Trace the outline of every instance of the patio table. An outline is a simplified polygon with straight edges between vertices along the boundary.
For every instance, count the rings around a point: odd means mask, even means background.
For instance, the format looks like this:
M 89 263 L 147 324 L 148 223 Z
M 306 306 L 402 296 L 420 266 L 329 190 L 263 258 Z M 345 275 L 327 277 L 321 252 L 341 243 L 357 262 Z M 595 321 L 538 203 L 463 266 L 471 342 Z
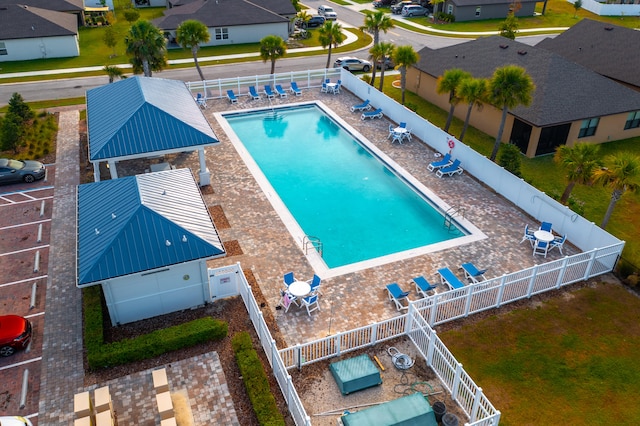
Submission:
M 554 240 L 554 237 L 553 233 L 546 231 L 540 230 L 538 230 L 534 232 L 534 237 L 538 240 L 544 242 L 550 242 Z
M 310 284 L 304 281 L 295 281 L 289 285 L 288 290 L 292 295 L 298 297 L 302 298 L 306 296 L 311 292 L 311 288 Z

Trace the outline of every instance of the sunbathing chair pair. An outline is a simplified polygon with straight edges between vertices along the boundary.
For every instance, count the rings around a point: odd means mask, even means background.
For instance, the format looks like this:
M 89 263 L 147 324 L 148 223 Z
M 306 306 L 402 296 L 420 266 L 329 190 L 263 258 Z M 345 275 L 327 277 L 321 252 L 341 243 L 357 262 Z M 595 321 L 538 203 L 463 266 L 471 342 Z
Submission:
M 375 109 L 377 110 L 371 111 L 367 111 L 363 112 L 361 116 L 361 120 L 364 120 L 368 118 L 373 119 L 378 118 L 382 118 L 383 116 L 382 109 L 380 108 Z
M 460 160 L 456 159 L 450 165 L 440 168 L 436 170 L 436 176 L 441 179 L 444 175 L 451 176 L 458 174 L 463 174 L 463 168 L 459 166 L 461 164 Z
M 351 112 L 362 111 L 367 111 L 371 110 L 372 106 L 370 103 L 369 99 L 366 99 L 363 103 L 355 105 L 350 108 Z

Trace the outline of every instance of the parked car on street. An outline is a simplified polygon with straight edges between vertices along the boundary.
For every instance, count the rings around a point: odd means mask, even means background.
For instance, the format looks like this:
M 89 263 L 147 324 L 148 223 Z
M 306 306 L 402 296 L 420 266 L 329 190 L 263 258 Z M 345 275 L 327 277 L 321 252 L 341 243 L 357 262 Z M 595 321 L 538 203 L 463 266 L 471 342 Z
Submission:
M 314 15 L 306 22 L 299 21 L 298 26 L 304 29 L 318 27 L 324 25 L 325 21 L 325 17 L 317 15 Z
M 41 163 L 37 161 L 24 160 L 26 161 L 7 159 L 0 159 L 0 184 L 9 183 L 21 182 L 23 181 L 29 183 L 36 181 L 34 180 L 42 179 L 45 175 L 45 166 Z
M 377 0 L 373 1 L 373 6 L 376 8 L 393 5 L 394 4 L 398 1 L 396 0 Z
M 368 72 L 372 67 L 372 63 L 366 60 L 361 59 L 353 57 L 339 57 L 334 63 L 334 68 L 342 68 L 346 69 L 350 71 L 361 71 Z
M 324 16 L 323 17 L 327 20 L 337 20 L 337 14 L 332 7 L 326 5 L 322 5 L 318 7 L 318 15 Z
M 425 8 L 419 5 L 406 5 L 402 10 L 402 16 L 410 17 L 417 16 L 423 16 L 428 14 L 428 9 Z
M 387 57 L 384 62 L 385 70 L 392 69 L 395 67 L 395 63 L 394 62 L 391 58 Z M 383 62 L 382 60 L 378 60 L 376 64 L 377 69 L 381 69 L 382 67 Z
M 5 315 L 0 317 L 0 356 L 4 357 L 12 355 L 16 350 L 20 350 L 26 348 L 30 341 L 32 332 L 32 327 L 30 322 L 26 319 L 17 315 Z M 0 425 L 4 426 L 4 423 L 0 422 Z
M 412 5 L 417 4 L 412 1 L 406 1 L 406 0 L 397 3 L 393 5 L 390 9 L 393 14 L 401 14 L 404 7 L 408 5 Z
M 19 416 L 0 416 L 0 426 L 32 426 L 32 424 L 29 419 Z

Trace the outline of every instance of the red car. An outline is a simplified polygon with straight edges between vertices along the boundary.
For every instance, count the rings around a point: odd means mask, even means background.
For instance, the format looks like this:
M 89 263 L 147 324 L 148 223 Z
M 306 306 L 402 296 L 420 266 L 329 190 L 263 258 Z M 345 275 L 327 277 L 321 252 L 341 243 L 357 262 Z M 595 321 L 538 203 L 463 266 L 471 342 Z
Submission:
M 12 355 L 17 350 L 25 349 L 31 339 L 32 327 L 30 322 L 26 319 L 20 316 L 14 315 L 8 315 L 4 316 L 0 316 L 0 356 L 4 357 Z

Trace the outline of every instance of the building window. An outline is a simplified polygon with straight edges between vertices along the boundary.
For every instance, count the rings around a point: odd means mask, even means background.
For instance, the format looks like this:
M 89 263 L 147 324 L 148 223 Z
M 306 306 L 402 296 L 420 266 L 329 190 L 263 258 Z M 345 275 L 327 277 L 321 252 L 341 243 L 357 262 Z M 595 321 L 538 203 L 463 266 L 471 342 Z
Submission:
M 635 111 L 637 112 L 629 112 L 628 117 L 624 127 L 625 130 L 639 128 L 640 126 L 640 111 Z
M 599 122 L 599 118 L 593 118 L 591 119 L 583 120 L 579 133 L 578 138 L 588 137 L 589 136 L 593 136 L 595 133 Z
M 447 7 L 447 12 L 449 15 L 453 15 L 453 6 L 452 4 L 448 4 Z
M 476 17 L 480 16 L 481 12 L 481 7 L 476 7 L 475 14 Z
M 0 55 L 8 55 L 8 53 L 6 47 L 5 42 L 0 42 Z
M 216 40 L 227 40 L 229 37 L 228 32 L 228 28 L 216 28 L 215 31 L 215 36 Z

